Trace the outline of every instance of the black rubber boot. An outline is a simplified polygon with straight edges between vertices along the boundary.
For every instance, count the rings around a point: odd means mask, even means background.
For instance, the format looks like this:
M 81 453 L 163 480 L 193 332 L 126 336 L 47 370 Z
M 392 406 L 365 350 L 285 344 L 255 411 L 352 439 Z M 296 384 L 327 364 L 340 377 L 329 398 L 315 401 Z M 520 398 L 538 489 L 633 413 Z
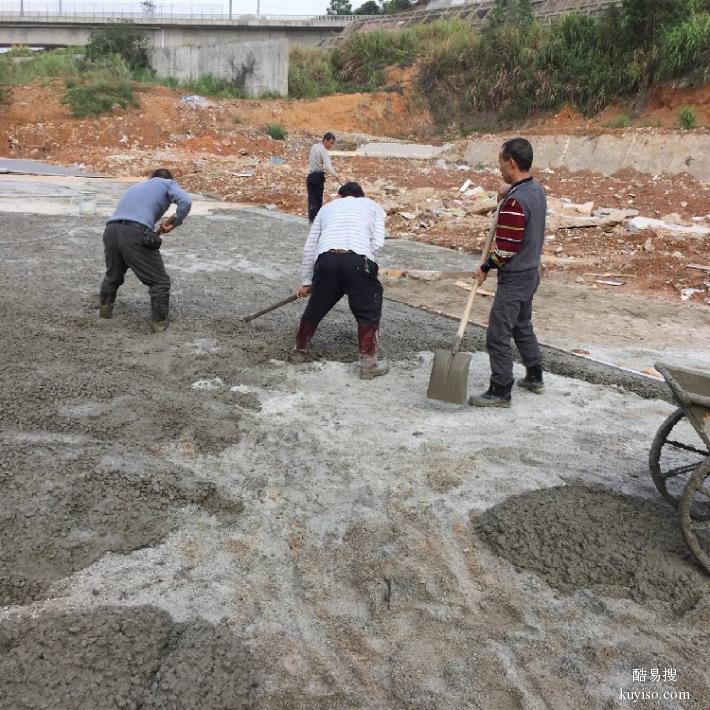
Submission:
M 539 394 L 543 392 L 544 389 L 543 374 L 542 366 L 538 365 L 532 367 L 526 368 L 526 375 L 524 379 L 519 379 L 517 382 L 518 386 L 522 387 L 532 392 Z
M 112 295 L 100 295 L 100 301 L 99 314 L 101 318 L 110 319 L 113 314 L 114 305 L 116 297 L 116 293 Z
M 502 388 L 497 386 L 491 382 L 488 390 L 480 395 L 471 396 L 468 401 L 469 405 L 480 407 L 500 407 L 507 408 L 511 406 L 511 396 L 510 391 L 512 387 Z
M 165 331 L 168 326 L 169 303 L 152 304 L 152 317 L 150 326 L 153 333 L 157 333 Z

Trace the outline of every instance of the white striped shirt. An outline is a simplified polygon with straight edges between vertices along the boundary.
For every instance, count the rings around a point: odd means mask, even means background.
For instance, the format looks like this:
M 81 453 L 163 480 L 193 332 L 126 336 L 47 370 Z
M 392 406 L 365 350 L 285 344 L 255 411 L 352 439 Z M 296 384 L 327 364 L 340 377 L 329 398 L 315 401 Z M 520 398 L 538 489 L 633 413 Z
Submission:
M 385 237 L 385 213 L 382 207 L 372 200 L 365 198 L 346 197 L 335 199 L 322 207 L 315 219 L 304 247 L 301 273 L 303 285 L 311 285 L 314 265 L 319 255 L 332 249 L 350 250 L 374 261 L 374 253 L 384 245 Z

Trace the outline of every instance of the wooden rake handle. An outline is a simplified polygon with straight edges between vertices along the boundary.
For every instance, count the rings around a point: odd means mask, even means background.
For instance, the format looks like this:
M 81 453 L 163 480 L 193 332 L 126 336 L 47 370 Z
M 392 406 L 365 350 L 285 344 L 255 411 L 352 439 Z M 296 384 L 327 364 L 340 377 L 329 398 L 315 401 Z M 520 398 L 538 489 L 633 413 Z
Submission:
M 473 285 L 457 332 L 454 348 L 454 352 L 458 351 L 468 324 L 474 301 L 479 287 L 478 282 L 474 279 Z M 497 208 L 482 251 L 482 256 L 481 265 L 487 260 L 492 243 L 495 236 L 498 218 L 498 214 L 500 210 L 500 204 Z
M 242 318 L 242 321 L 249 322 L 257 318 L 292 302 L 299 297 L 295 294 L 294 294 L 274 304 Z

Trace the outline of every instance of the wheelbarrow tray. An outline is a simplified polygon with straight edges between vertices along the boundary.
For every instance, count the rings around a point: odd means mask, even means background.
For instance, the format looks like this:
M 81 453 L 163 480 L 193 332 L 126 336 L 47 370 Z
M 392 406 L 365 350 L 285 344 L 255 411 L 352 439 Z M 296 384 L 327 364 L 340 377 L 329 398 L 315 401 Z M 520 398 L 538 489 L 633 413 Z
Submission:
M 685 413 L 688 419 L 706 446 L 710 448 L 710 373 L 658 363 L 654 367 L 661 373 L 671 390 L 676 401 Z

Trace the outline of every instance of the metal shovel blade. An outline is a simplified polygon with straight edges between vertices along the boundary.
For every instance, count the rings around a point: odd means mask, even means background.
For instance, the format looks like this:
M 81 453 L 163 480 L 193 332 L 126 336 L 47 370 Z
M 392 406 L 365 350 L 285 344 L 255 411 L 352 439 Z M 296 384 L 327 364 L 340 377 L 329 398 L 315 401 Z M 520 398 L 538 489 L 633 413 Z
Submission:
M 469 368 L 471 357 L 470 353 L 453 352 L 449 350 L 437 350 L 434 354 L 434 360 L 427 395 L 429 399 L 444 401 L 456 404 L 463 404 L 467 402 Z

